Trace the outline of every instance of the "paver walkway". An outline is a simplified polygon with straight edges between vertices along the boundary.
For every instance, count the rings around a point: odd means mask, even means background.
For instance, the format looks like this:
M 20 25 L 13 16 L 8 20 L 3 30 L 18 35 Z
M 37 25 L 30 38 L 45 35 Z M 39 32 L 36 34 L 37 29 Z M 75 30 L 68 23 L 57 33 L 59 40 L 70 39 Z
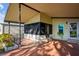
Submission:
M 15 50 L 9 52 L 4 55 L 6 56 L 74 56 L 72 55 L 77 56 L 79 56 L 79 45 L 78 44 L 70 43 L 64 41 L 58 40 L 54 40 L 41 44 L 36 44 L 32 43 L 31 45 L 23 46 Z

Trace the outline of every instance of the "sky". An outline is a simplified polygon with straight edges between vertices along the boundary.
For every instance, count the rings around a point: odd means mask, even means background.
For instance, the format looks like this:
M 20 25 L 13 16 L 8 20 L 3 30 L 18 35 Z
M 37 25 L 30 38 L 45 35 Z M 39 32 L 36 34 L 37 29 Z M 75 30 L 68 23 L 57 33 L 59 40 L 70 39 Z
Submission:
M 0 23 L 3 23 L 4 21 L 5 16 L 9 5 L 8 3 L 0 3 Z

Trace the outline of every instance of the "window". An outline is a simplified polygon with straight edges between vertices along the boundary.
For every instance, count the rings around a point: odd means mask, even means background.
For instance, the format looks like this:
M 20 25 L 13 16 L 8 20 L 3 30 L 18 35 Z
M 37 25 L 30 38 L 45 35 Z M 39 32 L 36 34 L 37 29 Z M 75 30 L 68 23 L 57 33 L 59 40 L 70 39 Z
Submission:
M 70 23 L 70 37 L 77 37 L 77 23 Z
M 58 35 L 63 35 L 64 33 L 64 25 L 63 24 L 59 24 L 58 27 Z

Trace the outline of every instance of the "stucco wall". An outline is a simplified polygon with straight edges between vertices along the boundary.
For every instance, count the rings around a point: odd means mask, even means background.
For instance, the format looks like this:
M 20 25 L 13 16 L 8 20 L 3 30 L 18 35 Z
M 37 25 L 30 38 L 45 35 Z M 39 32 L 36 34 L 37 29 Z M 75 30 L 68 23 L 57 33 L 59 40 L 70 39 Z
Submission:
M 43 22 L 48 24 L 52 24 L 52 22 L 51 17 L 47 15 L 44 13 L 40 13 L 40 22 Z
M 40 13 L 37 14 L 28 20 L 27 21 L 25 24 L 29 24 L 33 23 L 40 22 Z
M 58 24 L 63 24 L 64 26 L 64 34 L 63 39 L 69 39 L 70 38 L 70 34 L 69 23 L 72 22 L 77 22 L 78 26 L 79 27 L 79 19 L 69 19 L 65 18 L 67 19 L 63 18 L 59 19 L 61 18 L 57 19 L 59 18 L 55 19 L 51 19 L 54 21 L 52 21 L 53 27 L 53 38 L 60 39 L 62 38 L 57 34 L 58 30 Z M 77 31 L 79 32 L 79 28 L 78 29 Z M 79 33 L 78 34 L 79 36 Z M 78 37 L 77 36 L 77 38 L 78 38 Z
M 38 14 L 31 18 L 25 23 L 26 25 L 29 24 L 40 22 L 48 24 L 52 24 L 52 22 L 51 17 L 50 17 L 47 15 L 43 13 L 38 13 Z M 34 34 L 24 34 L 24 38 L 30 39 L 29 38 L 33 40 L 36 40 L 37 38 L 40 39 L 38 38 L 39 36 L 41 40 L 41 38 L 45 38 L 45 36 L 42 36 Z

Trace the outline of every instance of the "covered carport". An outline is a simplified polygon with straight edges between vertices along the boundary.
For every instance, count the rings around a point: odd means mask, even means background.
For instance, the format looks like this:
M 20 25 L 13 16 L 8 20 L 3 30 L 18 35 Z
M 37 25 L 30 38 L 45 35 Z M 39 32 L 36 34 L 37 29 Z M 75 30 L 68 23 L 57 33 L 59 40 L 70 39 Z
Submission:
M 62 20 L 67 19 L 67 20 L 63 22 L 66 24 L 68 24 L 68 19 L 71 19 L 72 22 L 72 18 L 74 20 L 78 19 L 77 20 L 79 19 L 79 11 L 78 13 L 79 8 L 79 4 L 67 4 L 61 3 L 63 4 L 57 3 L 59 4 L 55 3 L 49 3 L 51 4 L 47 3 L 43 4 L 44 3 L 18 3 L 20 4 L 14 3 L 16 4 L 10 4 L 10 5 L 6 14 L 5 20 L 7 23 L 8 21 L 10 25 L 10 22 L 15 22 L 19 23 L 19 31 L 20 35 L 19 33 L 20 39 L 21 42 L 21 23 L 27 24 L 30 23 L 28 24 L 38 22 L 42 22 L 46 23 L 51 24 L 53 25 L 52 30 L 53 35 L 54 33 L 53 37 L 54 35 L 56 39 L 57 35 L 57 33 L 56 35 L 57 29 L 55 32 L 56 27 L 55 29 L 56 26 L 54 26 L 54 23 L 58 22 L 60 22 L 56 20 L 64 19 Z M 39 20 L 35 21 L 37 20 L 33 21 L 35 20 L 31 21 L 30 19 L 31 19 L 35 16 L 37 15 L 40 14 L 39 16 Z M 49 15 L 47 16 L 43 15 L 42 13 L 47 14 L 45 15 Z M 70 36 L 67 34 L 66 34 L 66 35 Z
M 21 29 L 21 23 L 25 23 L 26 24 L 34 22 L 39 22 L 39 21 L 42 22 L 49 24 L 53 23 L 52 24 L 53 26 L 53 30 L 52 28 L 54 36 L 58 37 L 57 36 L 57 28 L 56 28 L 58 24 L 64 23 L 66 24 L 64 25 L 68 25 L 69 21 L 68 20 L 74 21 L 75 20 L 77 21 L 79 18 L 79 11 L 78 13 L 79 8 L 79 4 L 52 4 L 54 3 L 50 4 L 52 3 L 48 4 L 49 3 L 45 4 L 33 4 L 24 3 L 20 4 L 13 4 L 9 5 L 13 7 L 12 8 L 10 7 L 5 18 L 5 21 L 14 22 L 19 22 L 19 28 Z M 27 48 L 27 46 L 24 46 L 20 48 L 10 52 L 7 54 L 5 55 L 13 56 L 11 55 L 24 56 L 36 56 L 36 55 L 40 56 L 38 55 L 43 56 L 64 56 L 62 55 L 66 56 L 75 55 L 79 55 L 79 51 L 78 53 L 79 47 L 78 48 L 79 44 L 75 44 L 64 41 L 57 39 L 58 40 L 54 40 L 44 43 L 46 44 L 42 44 L 38 46 L 30 47 L 32 48 Z M 29 20 L 35 16 L 35 15 L 39 14 L 40 12 L 40 19 L 41 20 L 37 19 L 38 21 L 34 21 L 30 22 Z M 21 42 L 21 34 L 20 35 L 20 44 Z M 19 33 L 21 33 L 21 31 L 20 29 Z M 45 13 L 46 14 L 41 14 L 41 13 Z M 65 29 L 67 29 L 67 26 L 66 27 Z M 66 33 L 68 33 L 67 30 Z

